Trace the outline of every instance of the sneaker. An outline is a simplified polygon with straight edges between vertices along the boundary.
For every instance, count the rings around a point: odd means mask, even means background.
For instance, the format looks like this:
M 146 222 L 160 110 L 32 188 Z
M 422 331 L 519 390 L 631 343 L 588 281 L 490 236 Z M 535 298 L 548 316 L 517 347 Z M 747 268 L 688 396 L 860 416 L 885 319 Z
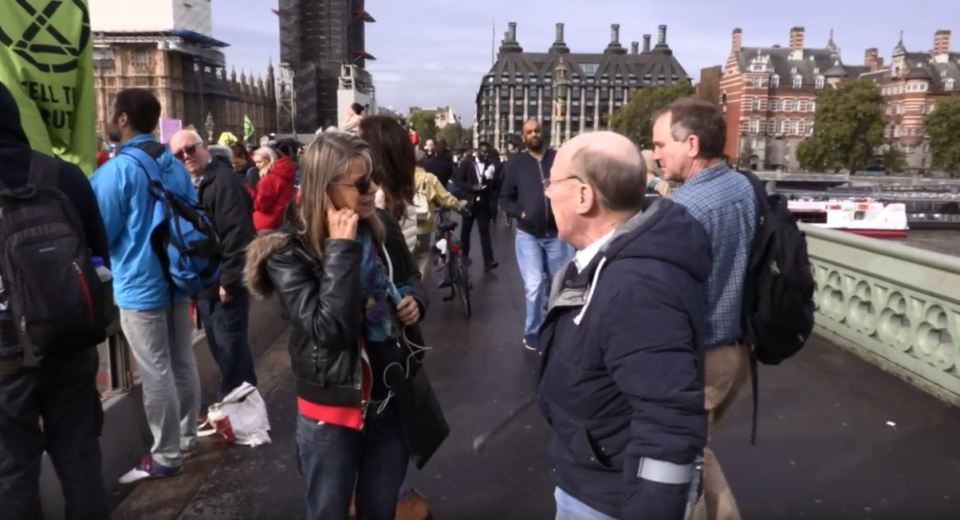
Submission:
M 182 466 L 171 467 L 156 462 L 149 453 L 143 457 L 138 465 L 119 478 L 119 484 L 131 484 L 143 480 L 172 477 L 182 473 Z
M 485 273 L 493 270 L 497 268 L 499 264 L 495 261 L 494 261 L 485 265 L 484 269 Z
M 450 279 L 445 277 L 446 278 L 442 279 L 438 285 L 438 289 L 442 289 L 450 287 L 451 284 Z
M 535 351 L 539 351 L 539 336 L 535 334 L 531 334 L 524 336 L 523 341 L 524 348 L 528 350 Z

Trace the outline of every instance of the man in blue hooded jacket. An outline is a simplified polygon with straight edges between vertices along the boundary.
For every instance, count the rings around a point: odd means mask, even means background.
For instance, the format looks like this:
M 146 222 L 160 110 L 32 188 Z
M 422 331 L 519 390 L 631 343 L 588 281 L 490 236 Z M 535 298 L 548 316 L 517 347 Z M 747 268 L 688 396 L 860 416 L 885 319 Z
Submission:
M 116 157 L 97 170 L 92 181 L 106 229 L 112 258 L 114 298 L 120 310 L 121 326 L 135 358 L 143 389 L 144 408 L 153 439 L 151 453 L 143 457 L 137 466 L 121 477 L 120 483 L 130 483 L 144 479 L 174 476 L 182 471 L 183 457 L 195 449 L 200 397 L 200 383 L 193 347 L 188 295 L 177 293 L 168 282 L 160 258 L 151 247 L 151 234 L 158 224 L 154 211 L 157 202 L 149 192 L 147 172 L 137 160 L 124 151 L 137 146 L 154 157 L 159 166 L 161 181 L 167 189 L 195 203 L 197 195 L 183 164 L 174 158 L 170 151 L 155 141 L 152 134 L 159 121 L 160 103 L 148 90 L 128 89 L 118 93 L 115 103 L 111 139 L 122 143 Z
M 538 394 L 540 406 L 554 432 L 549 451 L 555 469 L 557 520 L 682 519 L 698 472 L 694 464 L 705 443 L 707 426 L 703 389 L 704 282 L 710 271 L 709 244 L 702 226 L 682 207 L 664 199 L 644 205 L 644 165 L 638 150 L 627 138 L 611 132 L 593 132 L 576 137 L 560 148 L 546 185 L 560 237 L 578 249 L 573 260 L 555 277 L 547 315 L 540 337 L 544 349 Z

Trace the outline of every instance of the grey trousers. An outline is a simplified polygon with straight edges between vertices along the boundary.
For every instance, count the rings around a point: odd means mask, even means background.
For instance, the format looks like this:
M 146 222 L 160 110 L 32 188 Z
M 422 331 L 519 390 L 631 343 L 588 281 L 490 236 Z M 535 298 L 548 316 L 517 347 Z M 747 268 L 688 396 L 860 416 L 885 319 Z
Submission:
M 142 386 L 145 412 L 153 438 L 151 453 L 155 461 L 167 466 L 179 466 L 183 463 L 182 451 L 192 450 L 196 446 L 197 422 L 200 405 L 200 382 L 196 360 L 192 345 L 191 323 L 188 302 L 177 302 L 166 308 L 148 311 L 120 309 L 121 327 L 133 353 Z

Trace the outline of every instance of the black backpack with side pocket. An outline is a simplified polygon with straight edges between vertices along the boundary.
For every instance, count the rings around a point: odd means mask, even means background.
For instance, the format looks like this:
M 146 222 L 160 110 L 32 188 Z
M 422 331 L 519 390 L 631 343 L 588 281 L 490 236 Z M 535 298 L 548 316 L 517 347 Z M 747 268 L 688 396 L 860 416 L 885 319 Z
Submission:
M 813 330 L 815 306 L 813 301 L 814 283 L 812 268 L 808 255 L 805 234 L 800 230 L 795 217 L 788 209 L 787 199 L 782 194 L 768 194 L 762 182 L 751 172 L 740 172 L 748 179 L 754 191 L 757 205 L 757 226 L 751 247 L 749 264 L 746 273 L 741 312 L 743 343 L 751 349 L 751 368 L 754 402 L 754 422 L 751 441 L 755 442 L 758 386 L 757 363 L 777 365 L 794 355 L 802 349 Z
M 60 165 L 58 159 L 33 151 L 27 183 L 12 189 L 0 182 L 0 271 L 8 305 L 16 330 L 16 339 L 23 354 L 23 366 L 37 367 L 49 356 L 96 345 L 104 340 L 106 327 L 105 287 L 96 272 L 80 218 L 72 202 L 58 187 Z M 4 350 L 10 351 L 11 346 L 3 344 Z

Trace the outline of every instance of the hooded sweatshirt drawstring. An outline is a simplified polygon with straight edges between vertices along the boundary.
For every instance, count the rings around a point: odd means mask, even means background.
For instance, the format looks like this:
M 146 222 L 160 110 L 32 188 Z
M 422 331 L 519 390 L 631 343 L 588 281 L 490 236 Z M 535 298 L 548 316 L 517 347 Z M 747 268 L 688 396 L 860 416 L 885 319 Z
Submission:
M 596 288 L 599 276 L 607 260 L 607 256 L 603 256 L 594 274 L 587 296 L 585 303 L 578 315 L 573 319 L 575 325 L 579 326 L 585 313 L 589 306 Z

